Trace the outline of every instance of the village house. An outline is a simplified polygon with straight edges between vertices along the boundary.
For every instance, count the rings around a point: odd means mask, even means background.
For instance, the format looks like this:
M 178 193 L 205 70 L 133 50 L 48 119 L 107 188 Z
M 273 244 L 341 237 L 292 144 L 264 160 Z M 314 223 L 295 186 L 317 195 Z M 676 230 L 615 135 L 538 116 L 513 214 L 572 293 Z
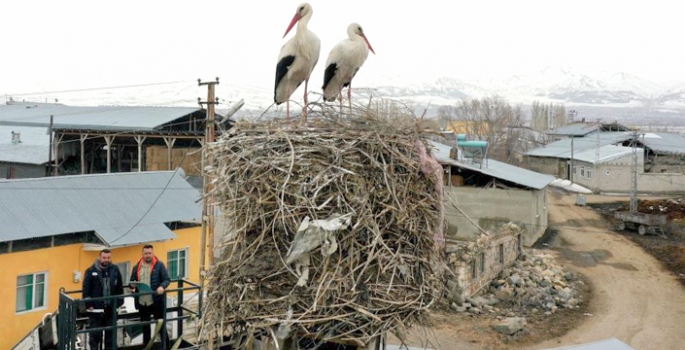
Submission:
M 488 146 L 482 140 L 469 144 L 464 135 L 456 135 L 455 140 L 445 139 L 443 143 L 431 141 L 436 159 L 445 168 L 445 203 L 448 223 L 446 251 L 449 257 L 449 265 L 455 277 L 448 281 L 449 298 L 460 305 L 467 298 L 474 295 L 488 285 L 505 268 L 512 265 L 518 258 L 524 246 L 531 246 L 545 233 L 548 224 L 547 201 L 547 186 L 553 181 L 553 177 L 485 158 L 485 152 L 479 153 L 473 146 Z
M 446 202 L 448 225 L 448 236 L 460 240 L 475 240 L 482 231 L 491 231 L 511 222 L 523 226 L 522 241 L 523 246 L 531 246 L 545 233 L 548 224 L 547 201 L 547 187 L 555 177 L 539 173 L 487 158 L 482 159 L 470 156 L 468 152 L 440 143 L 431 141 L 436 153 L 436 158 L 446 170 L 445 183 Z
M 0 178 L 30 178 L 57 175 L 168 170 L 183 167 L 189 176 L 196 176 L 200 174 L 201 145 L 204 141 L 206 110 L 198 107 L 107 106 L 71 106 L 55 103 L 12 102 L 6 105 L 0 105 Z M 230 128 L 232 120 L 217 112 L 217 136 L 224 129 Z
M 583 121 L 581 122 L 576 122 L 568 124 L 547 132 L 547 140 L 550 142 L 554 142 L 571 137 L 585 137 L 595 132 L 625 132 L 631 129 L 616 122 L 612 123 L 587 122 Z
M 609 193 L 624 194 L 632 191 L 632 171 L 633 167 L 632 136 L 630 132 L 595 132 L 582 137 L 566 138 L 524 153 L 522 165 L 529 169 L 572 181 L 590 189 L 596 193 Z M 637 189 L 639 193 L 660 194 L 676 194 L 685 192 L 685 135 L 673 133 L 646 133 L 638 132 L 639 136 L 636 143 L 637 151 Z
M 131 269 L 140 258 L 143 245 L 151 243 L 157 256 L 166 264 L 172 279 L 184 278 L 197 284 L 200 280 L 201 230 L 201 214 L 200 193 L 188 183 L 182 170 L 170 171 L 63 176 L 32 179 L 0 180 L 0 263 L 2 267 L 0 297 L 7 302 L 7 307 L 0 308 L 0 317 L 3 321 L 0 331 L 0 349 L 8 349 L 25 337 L 38 325 L 45 314 L 55 312 L 58 306 L 60 287 L 70 291 L 81 289 L 84 271 L 93 264 L 102 248 L 111 248 L 113 262 L 119 267 L 126 279 L 130 276 Z

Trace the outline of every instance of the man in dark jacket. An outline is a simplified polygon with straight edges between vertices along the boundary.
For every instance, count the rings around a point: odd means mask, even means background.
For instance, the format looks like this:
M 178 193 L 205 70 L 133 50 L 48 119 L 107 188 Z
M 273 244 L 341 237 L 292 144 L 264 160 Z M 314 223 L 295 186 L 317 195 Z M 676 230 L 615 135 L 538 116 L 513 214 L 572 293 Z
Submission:
M 122 276 L 117 266 L 111 263 L 111 251 L 108 249 L 103 249 L 93 265 L 86 270 L 83 282 L 82 296 L 86 307 L 88 311 L 90 326 L 92 328 L 97 328 L 112 325 L 113 311 L 123 304 L 123 298 L 90 301 L 87 299 L 102 297 L 119 295 L 123 295 L 123 289 Z M 111 349 L 112 343 L 112 331 L 105 331 L 104 345 L 102 339 L 102 331 L 96 332 L 89 333 L 89 345 L 91 350 L 99 350 L 103 344 L 105 349 Z
M 163 318 L 165 291 L 168 287 L 170 283 L 170 278 L 167 270 L 163 262 L 156 257 L 153 252 L 153 246 L 148 244 L 144 246 L 141 260 L 133 267 L 130 280 L 135 281 L 149 285 L 156 294 L 150 295 L 140 295 L 136 297 L 136 308 L 138 309 L 141 321 L 148 321 L 152 318 L 159 320 Z M 151 338 L 150 329 L 149 325 L 143 326 L 143 334 L 144 344 L 148 344 Z M 169 337 L 165 326 L 160 333 L 163 340 L 164 338 L 168 347 L 169 344 Z

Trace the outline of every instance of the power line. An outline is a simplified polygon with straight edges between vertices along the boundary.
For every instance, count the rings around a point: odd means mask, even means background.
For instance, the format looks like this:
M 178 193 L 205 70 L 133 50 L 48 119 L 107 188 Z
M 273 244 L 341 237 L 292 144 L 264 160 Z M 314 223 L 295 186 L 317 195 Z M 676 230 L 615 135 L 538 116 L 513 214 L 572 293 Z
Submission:
M 11 97 L 18 96 L 25 96 L 47 94 L 65 93 L 90 91 L 103 90 L 118 89 L 125 88 L 144 87 L 149 86 L 168 85 L 181 83 L 189 81 L 175 81 L 171 82 L 150 83 L 130 85 L 116 86 L 107 87 L 87 88 L 69 90 L 51 91 L 36 92 L 20 93 L 7 93 L 5 94 Z
M 181 169 L 180 164 L 182 164 L 188 154 L 189 155 L 190 147 L 184 154 L 178 166 L 171 175 L 169 179 L 158 195 L 153 202 L 141 217 L 129 230 L 120 236 L 113 240 L 109 242 L 110 244 L 115 242 L 126 236 L 131 233 L 133 229 L 137 227 L 144 218 L 149 214 L 156 204 L 157 202 L 166 191 L 168 187 L 177 174 L 179 169 Z

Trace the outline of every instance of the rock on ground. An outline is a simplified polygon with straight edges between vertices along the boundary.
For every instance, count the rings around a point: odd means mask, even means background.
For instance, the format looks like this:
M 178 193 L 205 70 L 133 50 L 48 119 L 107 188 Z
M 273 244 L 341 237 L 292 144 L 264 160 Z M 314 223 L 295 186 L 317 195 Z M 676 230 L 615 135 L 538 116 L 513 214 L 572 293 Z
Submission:
M 503 320 L 492 325 L 494 329 L 503 334 L 512 335 L 524 328 L 526 324 L 526 319 L 523 317 L 510 317 Z

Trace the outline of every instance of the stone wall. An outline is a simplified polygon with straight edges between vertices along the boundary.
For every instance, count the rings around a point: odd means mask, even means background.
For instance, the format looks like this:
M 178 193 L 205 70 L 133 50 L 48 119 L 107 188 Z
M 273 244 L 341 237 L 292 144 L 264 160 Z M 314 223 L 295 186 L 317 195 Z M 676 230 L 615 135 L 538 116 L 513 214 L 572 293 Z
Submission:
M 453 278 L 448 281 L 449 295 L 450 300 L 460 305 L 468 298 L 489 285 L 491 281 L 497 277 L 503 269 L 512 265 L 517 259 L 522 250 L 521 239 L 522 229 L 514 224 L 509 224 L 496 234 L 482 234 L 477 240 L 469 242 L 461 241 L 448 241 L 446 248 L 450 268 L 454 274 Z

